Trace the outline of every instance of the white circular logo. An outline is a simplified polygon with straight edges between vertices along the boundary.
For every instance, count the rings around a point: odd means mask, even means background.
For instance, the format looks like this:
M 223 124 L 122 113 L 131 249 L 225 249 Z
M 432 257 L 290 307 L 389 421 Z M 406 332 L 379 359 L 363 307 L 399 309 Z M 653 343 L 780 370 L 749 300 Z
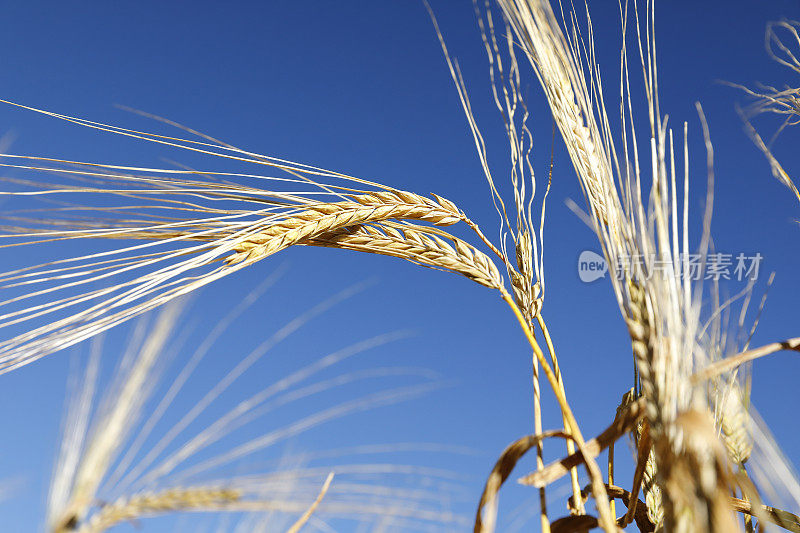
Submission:
M 587 284 L 605 276 L 608 270 L 608 265 L 604 257 L 591 250 L 586 250 L 580 253 L 578 260 L 578 274 L 581 281 Z

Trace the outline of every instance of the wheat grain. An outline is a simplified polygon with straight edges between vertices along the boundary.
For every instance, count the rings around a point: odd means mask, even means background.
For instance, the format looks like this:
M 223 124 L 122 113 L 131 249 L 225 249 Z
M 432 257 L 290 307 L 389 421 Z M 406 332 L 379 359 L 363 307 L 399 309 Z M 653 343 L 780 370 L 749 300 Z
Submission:
M 722 413 L 719 425 L 724 443 L 731 461 L 742 469 L 749 458 L 753 449 L 752 437 L 748 429 L 749 419 L 742 399 L 738 397 L 738 390 L 735 393 L 727 396 L 727 402 L 722 408 Z
M 462 217 L 455 205 L 445 199 L 439 198 L 435 201 L 415 194 L 402 191 L 392 191 L 355 196 L 352 202 L 330 203 L 310 205 L 307 211 L 294 214 L 288 218 L 270 225 L 263 231 L 250 235 L 234 247 L 234 251 L 244 255 L 240 257 L 252 262 L 272 254 L 291 245 L 318 235 L 351 226 L 387 220 L 398 220 L 409 219 L 425 221 L 440 225 L 450 225 L 461 221 Z M 230 260 L 236 262 L 239 257 L 235 257 Z
M 489 288 L 499 289 L 503 283 L 501 275 L 494 263 L 490 258 L 461 239 L 441 233 L 429 235 L 425 228 L 406 226 L 393 227 L 388 225 L 379 226 L 371 225 L 358 225 L 322 234 L 299 244 L 331 247 L 402 258 L 424 266 L 455 272 Z
M 647 511 L 647 516 L 653 524 L 661 524 L 664 517 L 662 493 L 660 486 L 658 484 L 656 460 L 655 454 L 651 448 L 648 455 L 643 475 L 642 490 L 645 497 L 645 504 Z
M 455 204 L 441 198 L 434 201 L 415 194 L 402 191 L 392 191 L 363 195 L 354 197 L 352 202 L 330 203 L 309 206 L 308 210 L 295 214 L 241 240 L 234 245 L 233 249 L 236 253 L 228 259 L 229 264 L 244 261 L 251 263 L 257 261 L 295 244 L 344 228 L 388 220 L 417 220 L 430 222 L 439 225 L 452 225 L 463 219 Z

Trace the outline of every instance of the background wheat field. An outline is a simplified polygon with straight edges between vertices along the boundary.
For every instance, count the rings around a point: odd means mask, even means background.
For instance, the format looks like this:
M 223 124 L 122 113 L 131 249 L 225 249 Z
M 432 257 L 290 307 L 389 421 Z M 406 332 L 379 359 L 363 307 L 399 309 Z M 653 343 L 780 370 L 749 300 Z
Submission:
M 344 511 L 309 521 L 308 531 L 468 531 L 491 466 L 509 442 L 534 431 L 530 346 L 498 294 L 461 277 L 424 269 L 394 258 L 301 245 L 204 287 L 187 298 L 157 365 L 162 376 L 144 410 L 150 411 L 215 326 L 225 326 L 155 431 L 166 433 L 227 373 L 268 338 L 276 342 L 188 428 L 196 432 L 269 384 L 336 353 L 342 360 L 313 374 L 324 390 L 282 397 L 263 415 L 193 456 L 186 468 L 269 432 L 345 404 L 343 412 L 280 435 L 270 446 L 215 471 L 215 479 L 293 468 L 315 469 L 300 490 L 302 504 L 283 515 L 279 509 L 247 515 L 184 513 L 119 525 L 118 531 L 286 531 L 314 498 L 331 464 L 340 466 L 342 499 L 395 512 Z M 457 204 L 494 239 L 499 221 L 437 36 L 423 2 L 144 2 L 70 4 L 34 0 L 7 4 L 0 19 L 0 99 L 97 121 L 173 136 L 170 126 L 119 107 L 124 106 L 165 117 L 243 149 L 336 170 L 423 195 L 438 193 Z M 764 27 L 773 19 L 800 19 L 800 9 L 794 0 L 657 3 L 656 17 L 661 103 L 674 125 L 689 121 L 692 180 L 690 224 L 702 227 L 707 161 L 695 103 L 701 101 L 714 147 L 714 248 L 720 252 L 764 256 L 751 305 L 756 308 L 772 271 L 775 275 L 752 346 L 798 336 L 800 233 L 798 200 L 773 178 L 763 156 L 746 133 L 735 106 L 749 103 L 746 93 L 722 82 L 797 86 L 797 74 L 772 62 L 764 50 Z M 545 222 L 546 315 L 572 408 L 587 440 L 609 425 L 623 393 L 633 386 L 632 344 L 607 277 L 587 284 L 578 275 L 578 257 L 585 249 L 602 253 L 594 232 L 566 205 L 570 199 L 586 210 L 583 194 L 536 77 L 520 58 L 533 142 L 531 160 L 538 183 L 546 183 L 552 156 L 553 168 Z M 46 531 L 47 496 L 64 430 L 66 405 L 79 394 L 94 352 L 102 352 L 97 380 L 100 393 L 113 381 L 114 368 L 144 329 L 130 321 L 105 333 L 101 342 L 84 341 L 0 377 L 0 531 Z M 96 131 L 4 104 L 0 108 L 0 152 L 123 165 L 239 172 L 242 165 Z M 509 174 L 508 141 L 492 98 L 487 62 L 472 2 L 430 1 L 450 55 L 458 60 L 496 180 Z M 792 465 L 800 459 L 797 390 L 800 360 L 790 351 L 758 360 L 752 368 L 752 402 Z M 523 459 L 501 493 L 497 531 L 539 531 L 539 493 L 514 481 L 537 466 L 533 453 Z M 619 79 L 619 8 L 616 2 L 589 1 L 597 55 L 612 88 Z M 3 249 L 1 271 L 9 271 L 48 260 L 40 247 Z M 775 146 L 774 153 L 787 170 L 800 168 L 797 131 L 786 130 Z M 563 516 L 572 490 L 567 476 L 547 490 L 553 517 Z M 615 475 L 626 488 L 634 474 L 631 444 L 624 438 L 615 448 L 620 459 Z M 563 428 L 557 401 L 549 392 L 541 397 L 544 429 Z M 94 242 L 72 241 L 55 245 L 70 256 L 95 251 Z M 1 197 L 0 211 L 25 209 L 29 200 Z M 744 290 L 746 282 L 734 279 L 721 282 L 722 297 Z M 563 442 L 545 445 L 545 463 L 565 455 Z M 3 168 L 0 176 L 14 180 L 30 179 L 25 169 Z M 25 331 L 20 325 L 1 338 Z

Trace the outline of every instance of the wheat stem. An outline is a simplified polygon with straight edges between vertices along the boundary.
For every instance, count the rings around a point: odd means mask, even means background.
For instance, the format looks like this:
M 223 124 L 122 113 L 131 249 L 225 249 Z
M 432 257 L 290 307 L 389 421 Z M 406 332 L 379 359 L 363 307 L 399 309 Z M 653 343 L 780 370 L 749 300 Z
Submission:
M 739 366 L 745 363 L 770 354 L 783 350 L 800 351 L 800 337 L 784 340 L 786 341 L 772 343 L 755 349 L 745 351 L 735 355 L 723 359 L 692 375 L 691 380 L 693 384 L 697 384 L 734 369 Z
M 539 365 L 536 356 L 532 354 L 532 381 L 534 397 L 534 430 L 536 434 L 541 434 L 543 431 L 541 405 L 541 391 L 539 375 Z M 550 523 L 547 512 L 546 487 L 539 487 L 540 513 L 540 521 L 542 533 L 550 533 Z M 537 443 L 536 458 L 537 470 L 541 471 L 544 467 L 543 450 L 543 444 L 541 441 Z
M 596 458 L 601 451 L 631 430 L 643 415 L 645 410 L 645 402 L 643 398 L 618 411 L 613 423 L 596 437 L 587 442 L 583 451 L 561 459 L 546 466 L 542 471 L 534 472 L 519 479 L 520 484 L 538 487 L 545 486 L 559 479 L 568 473 L 569 469 L 584 462 L 587 453 Z
M 287 531 L 287 533 L 298 533 L 303 526 L 310 518 L 319 505 L 326 494 L 334 477 L 334 473 L 332 471 L 326 479 L 318 495 L 312 504 L 308 509 Z
M 556 376 L 561 393 L 566 397 L 566 393 L 561 372 L 558 363 L 553 343 L 547 326 L 540 312 L 536 314 L 537 321 L 543 333 L 544 338 L 550 354 L 554 373 Z M 585 513 L 583 500 L 580 496 L 581 492 L 581 488 L 579 482 L 577 468 L 570 469 L 570 474 L 573 493 L 575 498 L 576 506 L 580 514 Z M 575 446 L 573 440 L 566 440 L 567 454 L 572 455 L 575 451 Z M 567 425 L 566 419 L 562 416 L 565 429 Z
M 631 502 L 625 515 L 622 521 L 622 526 L 625 527 L 633 521 L 637 506 L 639 492 L 641 488 L 652 445 L 648 424 L 645 421 L 642 434 L 639 438 L 638 449 L 638 458 L 635 470 L 631 492 Z
M 592 484 L 602 527 L 609 533 L 616 533 L 615 521 L 610 512 L 609 503 L 602 474 L 594 458 L 585 450 L 586 444 L 571 409 L 554 373 L 532 333 L 523 314 L 505 288 L 501 288 L 500 291 L 503 299 L 512 310 L 536 356 L 553 390 L 567 424 L 571 436 L 577 444 L 579 449 L 584 456 Z

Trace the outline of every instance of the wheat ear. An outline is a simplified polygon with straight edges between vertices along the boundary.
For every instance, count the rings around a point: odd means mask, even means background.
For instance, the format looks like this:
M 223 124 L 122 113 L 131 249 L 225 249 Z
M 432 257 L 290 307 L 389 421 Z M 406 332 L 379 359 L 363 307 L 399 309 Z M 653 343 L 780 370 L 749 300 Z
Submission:
M 97 238 L 125 238 L 132 230 L 139 238 L 148 238 L 161 244 L 183 245 L 183 241 L 211 239 L 211 242 L 183 248 L 155 258 L 135 259 L 120 272 L 131 271 L 135 268 L 154 266 L 164 259 L 177 263 L 91 293 L 2 316 L 19 322 L 99 297 L 106 299 L 85 310 L 0 343 L 0 374 L 100 332 L 121 322 L 293 245 L 345 227 L 391 220 L 416 220 L 438 225 L 449 225 L 461 221 L 473 226 L 451 201 L 438 197 L 432 199 L 402 191 L 393 190 L 351 195 L 344 202 L 304 203 L 300 211 L 274 213 L 212 230 L 193 231 L 191 221 L 135 228 L 112 228 L 92 233 Z M 38 292 L 43 294 L 57 289 L 83 285 L 93 280 L 107 279 L 116 272 L 112 271 Z M 227 263 L 192 278 L 186 274 L 187 270 L 208 267 L 225 257 Z M 164 229 L 178 232 L 178 236 L 166 241 L 162 240 Z M 66 238 L 86 238 L 86 230 L 80 230 Z M 119 250 L 125 252 L 142 247 L 137 246 Z
M 151 493 L 143 493 L 127 498 L 120 499 L 101 508 L 84 526 L 79 529 L 79 533 L 100 533 L 122 522 L 134 520 L 142 517 L 176 511 L 218 509 L 228 504 L 239 501 L 242 496 L 241 491 L 221 488 L 177 488 Z M 71 531 L 71 527 L 62 527 L 56 533 Z
M 430 234 L 430 228 L 381 225 L 359 225 L 329 232 L 300 243 L 311 245 L 337 248 L 390 256 L 404 259 L 428 267 L 455 272 L 489 288 L 499 289 L 503 284 L 501 275 L 493 261 L 483 253 L 462 240 L 442 232 Z
M 435 201 L 415 194 L 403 191 L 390 191 L 354 196 L 353 201 L 325 203 L 308 206 L 307 210 L 295 214 L 241 240 L 233 248 L 236 253 L 227 260 L 232 263 L 243 261 L 250 263 L 257 261 L 293 245 L 329 232 L 352 226 L 387 220 L 400 220 L 407 219 L 424 221 L 439 225 L 450 225 L 463 220 L 460 212 L 452 202 L 439 198 Z

